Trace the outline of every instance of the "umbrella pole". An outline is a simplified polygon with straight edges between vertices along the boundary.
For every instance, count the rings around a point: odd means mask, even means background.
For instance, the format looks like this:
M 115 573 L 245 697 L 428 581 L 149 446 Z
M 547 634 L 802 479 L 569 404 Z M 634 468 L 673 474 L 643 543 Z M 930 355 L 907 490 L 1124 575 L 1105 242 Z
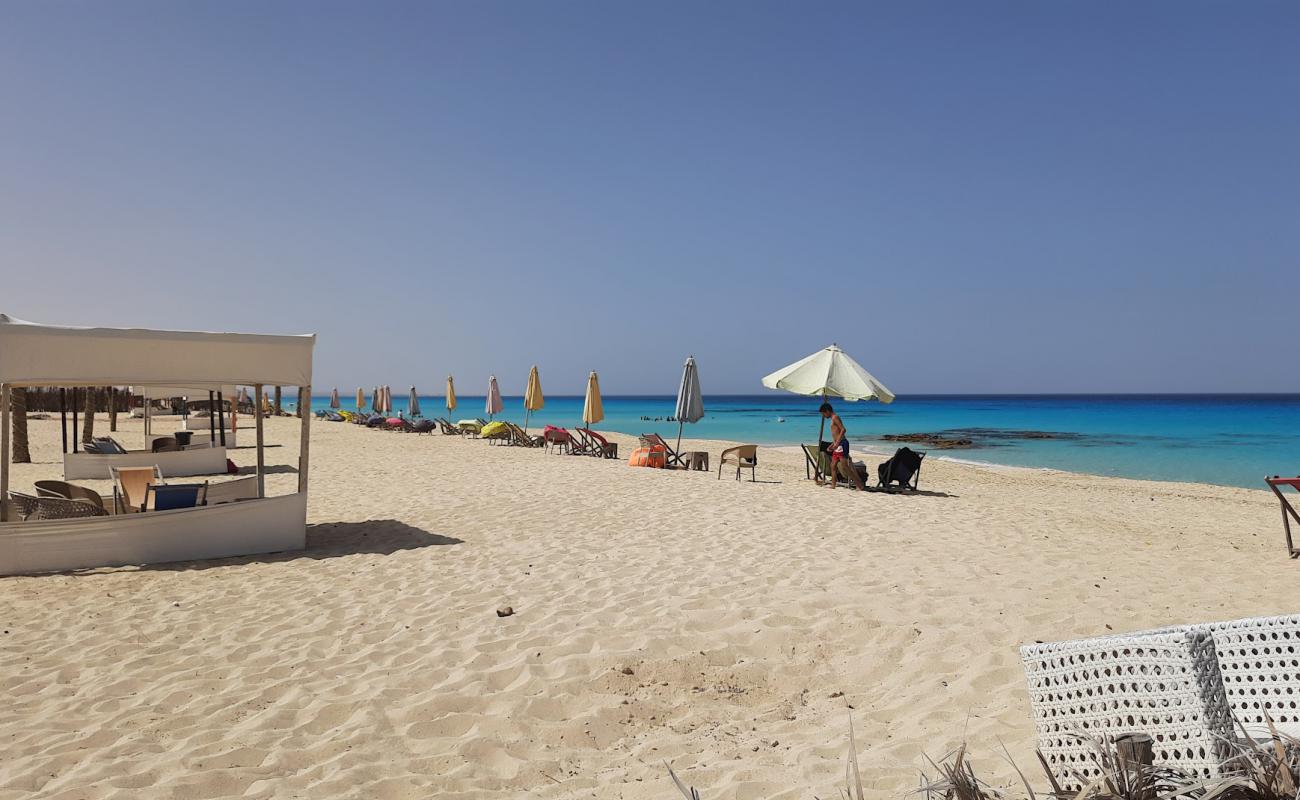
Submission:
M 824 437 L 825 423 L 825 418 L 821 416 L 819 411 L 820 425 L 818 443 L 819 451 Z M 822 394 L 823 404 L 825 401 L 826 393 L 824 390 Z
M 683 424 L 682 420 L 679 417 L 679 430 L 677 440 L 676 451 L 679 455 L 681 451 L 681 440 L 682 436 Z
M 526 435 L 529 425 L 529 421 L 531 413 L 531 409 L 526 409 L 526 418 L 524 431 Z

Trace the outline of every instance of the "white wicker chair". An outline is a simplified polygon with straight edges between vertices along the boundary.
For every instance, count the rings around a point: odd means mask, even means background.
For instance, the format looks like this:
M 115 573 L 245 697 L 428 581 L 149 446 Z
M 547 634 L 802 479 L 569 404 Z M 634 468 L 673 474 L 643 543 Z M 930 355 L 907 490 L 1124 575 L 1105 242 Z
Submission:
M 1211 633 L 1205 630 L 1167 629 L 1140 633 L 1025 646 L 1021 648 L 1040 749 L 1063 788 L 1079 788 L 1100 774 L 1093 753 L 1093 739 L 1111 739 L 1124 733 L 1141 732 L 1153 737 L 1155 763 L 1211 778 L 1221 775 L 1221 764 L 1230 757 L 1232 725 Z
M 1233 716 L 1252 734 L 1266 734 L 1268 719 L 1282 732 L 1294 735 L 1300 732 L 1300 615 L 1251 618 L 1189 626 L 1191 630 L 1206 632 L 1212 636 L 1227 703 Z

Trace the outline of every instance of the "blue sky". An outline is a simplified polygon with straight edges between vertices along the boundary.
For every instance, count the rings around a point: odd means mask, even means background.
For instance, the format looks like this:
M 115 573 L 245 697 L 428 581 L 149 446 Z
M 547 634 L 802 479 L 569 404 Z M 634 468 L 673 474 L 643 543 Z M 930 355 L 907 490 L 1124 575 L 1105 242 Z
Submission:
M 1300 391 L 1292 356 L 1300 223 L 1300 4 L 1278 2 L 608 3 L 53 2 L 0 2 L 0 276 L 0 311 L 58 323 L 318 333 L 317 387 L 413 383 L 432 393 L 450 371 L 466 393 L 496 372 L 506 393 L 521 392 L 529 365 L 539 363 L 548 393 L 580 394 L 587 370 L 599 369 L 606 393 L 673 392 L 686 354 L 698 357 L 706 392 L 758 392 L 761 375 L 835 340 L 897 392 Z

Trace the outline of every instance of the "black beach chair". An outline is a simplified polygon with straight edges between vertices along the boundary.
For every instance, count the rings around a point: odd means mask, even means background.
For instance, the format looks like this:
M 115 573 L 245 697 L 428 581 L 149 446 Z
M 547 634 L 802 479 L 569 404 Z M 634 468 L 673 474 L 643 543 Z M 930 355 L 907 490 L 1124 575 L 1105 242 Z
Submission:
M 902 447 L 889 459 L 878 466 L 878 487 L 887 491 L 918 491 L 919 477 L 921 465 L 926 453 L 914 451 L 907 447 Z

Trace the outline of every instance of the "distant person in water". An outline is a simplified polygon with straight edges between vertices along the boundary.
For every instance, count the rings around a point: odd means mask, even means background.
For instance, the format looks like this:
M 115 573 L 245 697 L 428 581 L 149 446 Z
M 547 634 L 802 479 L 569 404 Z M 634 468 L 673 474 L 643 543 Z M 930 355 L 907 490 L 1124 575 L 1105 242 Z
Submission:
M 843 467 L 851 478 L 857 489 L 866 491 L 863 480 L 854 467 L 849 456 L 849 443 L 846 429 L 841 419 L 834 411 L 832 405 L 828 402 L 824 402 L 819 409 L 821 416 L 831 421 L 831 437 L 829 451 L 831 455 L 830 476 L 830 489 L 836 489 L 839 470 Z

